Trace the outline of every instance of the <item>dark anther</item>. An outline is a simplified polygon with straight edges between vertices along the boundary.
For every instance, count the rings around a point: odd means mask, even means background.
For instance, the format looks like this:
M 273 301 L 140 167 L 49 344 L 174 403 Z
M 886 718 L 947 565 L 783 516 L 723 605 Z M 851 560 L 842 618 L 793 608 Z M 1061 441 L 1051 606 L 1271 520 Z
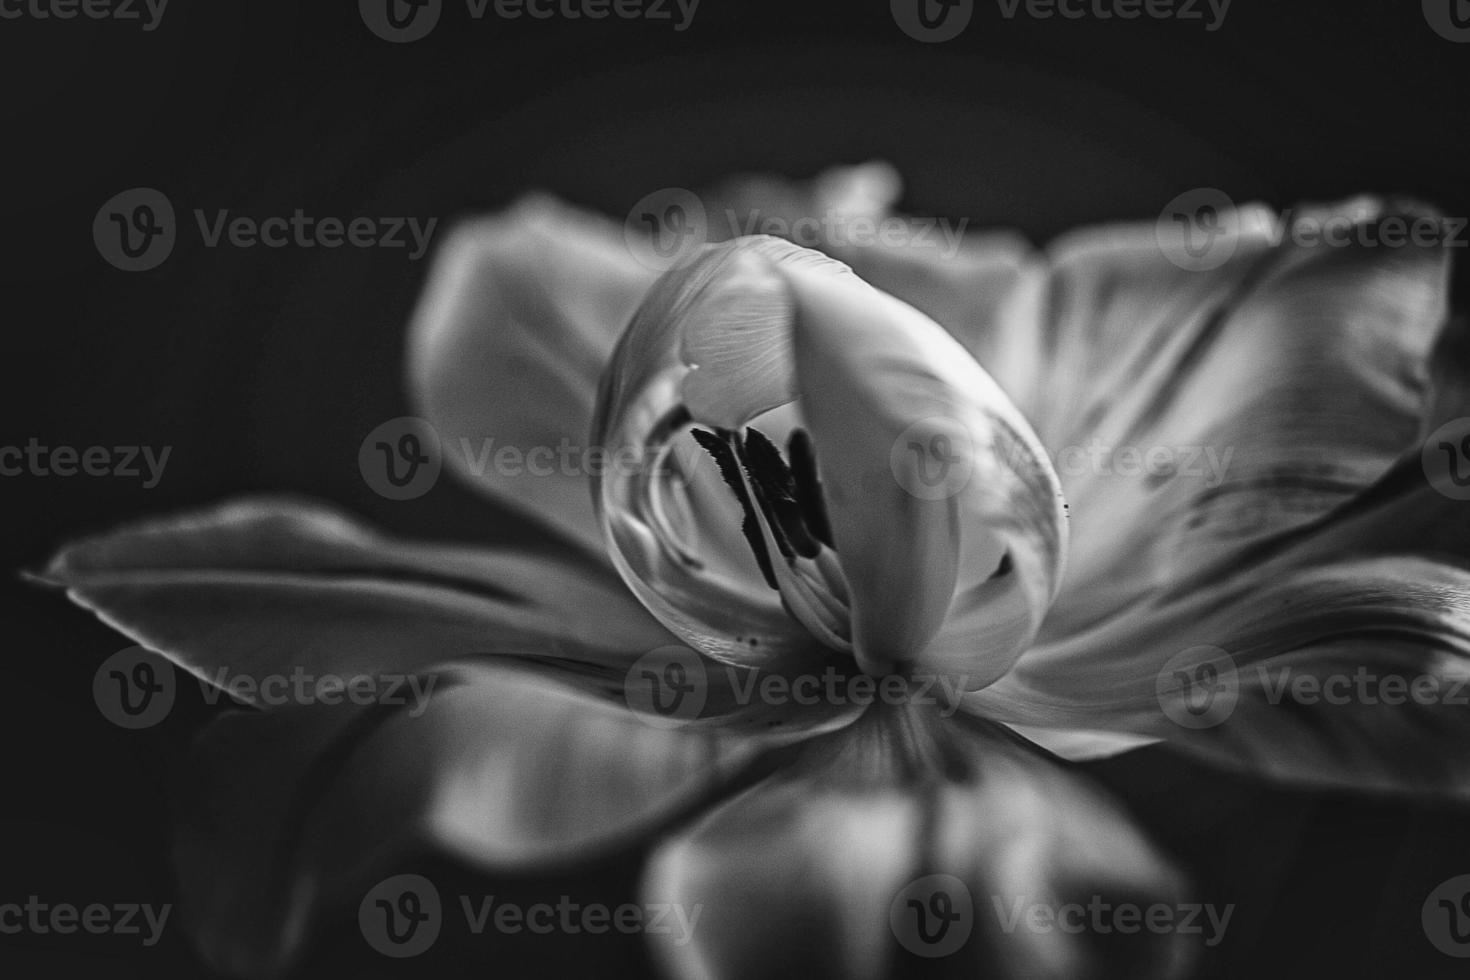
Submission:
M 779 590 L 771 560 L 751 501 L 741 477 L 740 466 L 732 446 L 733 434 L 726 430 L 707 431 L 692 427 L 691 433 L 695 440 L 715 461 L 724 480 L 734 493 L 742 508 L 744 516 L 740 527 L 755 557 L 762 574 L 769 587 Z
M 818 540 L 829 548 L 835 548 L 826 509 L 822 486 L 818 477 L 813 446 L 810 436 L 804 429 L 794 429 L 788 440 L 788 453 L 791 459 L 791 469 L 795 485 L 795 495 L 801 510 L 805 525 Z
M 810 533 L 804 522 L 801 508 L 795 496 L 796 488 L 792 474 L 775 445 L 759 430 L 747 428 L 743 446 L 737 438 L 736 449 L 755 488 L 758 501 L 776 533 L 778 545 L 786 545 L 797 554 L 806 558 L 814 558 L 820 553 L 821 545 Z

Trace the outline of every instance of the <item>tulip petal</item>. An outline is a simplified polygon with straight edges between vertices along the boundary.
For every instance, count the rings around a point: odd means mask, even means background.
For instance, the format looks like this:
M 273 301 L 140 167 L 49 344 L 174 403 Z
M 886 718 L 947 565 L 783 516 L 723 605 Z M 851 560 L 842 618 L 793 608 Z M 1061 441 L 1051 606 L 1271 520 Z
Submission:
M 1042 449 L 1026 422 L 993 381 L 953 338 L 917 310 L 856 280 L 821 279 L 794 268 L 785 272 L 797 301 L 794 349 L 803 401 L 823 471 L 837 551 L 852 589 L 854 651 L 863 668 L 882 673 L 905 661 L 965 677 L 968 687 L 979 687 L 1003 673 L 1030 641 L 1053 594 L 1065 550 L 1066 524 L 1061 494 Z
M 1030 419 L 1050 452 L 1072 511 L 1072 562 L 1044 629 L 1043 640 L 1082 631 L 1152 589 L 1230 562 L 1254 543 L 1308 524 L 1368 487 L 1409 446 L 1423 410 L 1426 355 L 1444 319 L 1447 266 L 1443 235 L 1415 236 L 1435 227 L 1436 216 L 1414 203 L 1359 200 L 1296 209 L 1290 225 L 1257 204 L 1220 213 L 1211 253 L 1227 257 L 1209 272 L 1176 264 L 1156 224 L 1089 229 L 1063 237 L 1043 253 L 1033 253 L 1016 235 L 967 236 L 953 254 L 913 242 L 829 249 L 867 280 L 924 311 L 960 339 Z M 1392 225 L 1418 231 L 1396 242 Z
M 428 695 L 401 708 L 315 705 L 272 714 L 249 711 L 228 715 L 209 726 L 191 754 L 180 813 L 181 831 L 175 854 L 181 885 L 181 903 L 195 943 L 214 968 L 236 976 L 277 976 L 302 952 L 320 911 L 354 906 L 395 861 L 422 848 L 446 852 L 491 873 L 574 865 L 627 847 L 728 782 L 754 757 L 759 744 L 709 727 L 673 728 L 648 726 L 630 712 L 528 672 L 479 664 L 438 666 L 424 674 Z
M 1149 244 L 1119 244 L 1143 236 L 1114 233 L 1105 239 L 1085 236 L 1054 248 L 1052 332 L 1072 345 L 1059 351 L 1051 389 L 1059 394 L 1042 429 L 1052 451 L 1086 450 L 1086 463 L 1058 466 L 1073 514 L 1074 558 L 1044 637 L 1078 632 L 1142 594 L 1211 569 L 1231 568 L 1250 545 L 1307 524 L 1349 500 L 1377 480 L 1413 441 L 1424 407 L 1427 356 L 1446 314 L 1447 258 L 1443 247 L 1308 246 L 1288 244 L 1268 249 L 1257 239 L 1217 272 L 1202 274 L 1174 268 Z M 1356 221 L 1357 235 L 1376 235 L 1388 220 L 1412 220 L 1417 213 L 1351 205 L 1323 211 L 1319 220 Z M 1212 282 L 1208 290 L 1192 283 L 1190 275 Z M 1107 366 L 1100 351 L 1120 351 Z
M 792 770 L 748 790 L 660 848 L 649 862 L 643 899 L 701 911 L 689 942 L 656 936 L 655 950 L 672 975 L 713 980 L 760 976 L 866 977 L 979 975 L 1046 980 L 1080 976 L 1178 976 L 1187 954 L 1179 935 L 1139 935 L 1100 952 L 1103 929 L 1034 928 L 1026 917 L 1032 905 L 1055 911 L 1092 902 L 1138 906 L 1177 902 L 1180 880 L 1109 801 L 1066 772 L 986 725 L 942 735 L 950 761 L 946 769 L 892 769 L 890 755 L 899 732 L 862 727 L 814 742 Z M 916 921 L 917 909 L 955 917 L 944 929 Z M 939 890 L 947 904 L 934 905 Z
M 1301 565 L 1302 554 L 1286 554 L 1212 588 L 1157 597 L 1106 625 L 1065 641 L 1038 646 L 1002 681 L 965 699 L 965 709 L 1016 724 L 1105 730 L 1160 740 L 1220 763 L 1293 783 L 1372 791 L 1470 798 L 1470 712 L 1470 570 L 1406 554 Z
M 830 252 L 831 241 L 822 240 L 826 228 L 841 229 L 843 225 L 860 220 L 875 222 L 887 216 L 903 192 L 902 177 L 892 165 L 879 159 L 863 163 L 829 167 L 810 179 L 796 180 L 765 174 L 742 174 L 722 182 L 708 197 L 711 210 L 725 213 L 728 221 L 711 224 L 711 231 L 719 231 L 722 224 L 746 236 L 762 234 L 781 235 L 802 246 Z M 846 235 L 846 231 L 836 230 L 830 236 Z M 815 218 L 816 230 L 811 230 Z
M 916 307 L 950 332 L 1028 415 L 1026 399 L 1038 399 L 1036 379 L 1043 371 L 1037 325 L 1045 297 L 1046 263 L 1020 234 L 1002 231 L 966 234 L 952 253 L 933 245 L 918 248 L 910 239 L 899 245 L 882 243 L 834 249 L 833 255 L 850 265 L 858 275 L 876 287 Z
M 625 246 L 619 227 L 543 197 L 533 197 L 502 214 L 462 225 L 439 251 L 412 322 L 408 345 L 409 388 L 418 412 L 437 428 L 451 470 L 494 498 L 530 513 L 601 556 L 605 546 L 593 515 L 588 486 L 589 440 L 598 380 L 625 325 L 655 276 Z M 569 446 L 578 465 L 514 469 L 484 465 L 485 449 L 517 448 L 524 454 L 542 446 L 558 452 Z
M 577 656 L 616 666 L 674 641 L 600 564 L 575 565 L 533 554 L 397 541 L 358 525 L 337 511 L 297 500 L 265 499 L 233 503 L 199 513 L 135 524 L 64 548 L 38 578 L 66 589 L 71 598 L 119 630 L 210 682 L 225 674 L 258 679 L 303 670 L 315 675 L 352 676 L 415 670 L 427 663 L 494 650 L 544 656 Z
M 792 300 L 782 280 L 771 272 L 770 263 L 811 270 L 819 276 L 848 276 L 850 271 L 817 252 L 802 249 L 776 238 L 743 239 L 724 252 L 728 259 L 704 274 L 671 275 L 660 287 L 699 290 L 687 300 L 676 301 L 683 314 L 681 356 L 692 369 L 684 378 L 680 390 L 695 421 L 718 427 L 737 430 L 753 418 L 794 400 L 797 396 L 791 334 Z

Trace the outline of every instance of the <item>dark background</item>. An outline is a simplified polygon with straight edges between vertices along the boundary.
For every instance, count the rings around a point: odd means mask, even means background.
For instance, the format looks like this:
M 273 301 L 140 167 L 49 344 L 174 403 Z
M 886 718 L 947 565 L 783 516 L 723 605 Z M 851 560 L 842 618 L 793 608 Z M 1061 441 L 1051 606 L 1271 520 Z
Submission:
M 419 502 L 393 503 L 373 495 L 357 474 L 357 446 L 372 427 L 405 411 L 399 376 L 403 325 L 426 268 L 398 250 L 204 249 L 191 222 L 194 207 L 262 218 L 301 208 L 315 216 L 455 216 L 495 207 L 536 186 L 620 217 L 643 194 L 667 186 L 702 187 L 733 171 L 769 170 L 805 176 L 831 163 L 887 157 L 907 176 L 906 210 L 1016 226 L 1040 241 L 1075 223 L 1154 216 L 1177 193 L 1203 185 L 1281 206 L 1368 191 L 1409 193 L 1468 215 L 1466 96 L 1470 49 L 1431 32 L 1417 1 L 1235 0 L 1222 29 L 1208 34 L 1200 21 L 1003 20 L 994 2 L 980 2 L 968 31 L 949 44 L 919 44 L 897 29 L 885 1 L 704 0 L 687 33 L 665 22 L 471 21 L 454 1 L 431 37 L 409 45 L 390 45 L 367 31 L 352 0 L 292 4 L 173 1 L 156 32 L 119 22 L 0 20 L 0 165 L 5 175 L 1 275 L 5 345 L 0 444 L 173 446 L 165 480 L 153 491 L 119 478 L 0 477 L 6 528 L 0 567 L 35 567 L 63 537 L 243 492 L 288 489 L 328 497 L 393 528 L 454 539 L 524 538 L 532 532 L 443 482 Z M 1271 789 L 1199 769 L 1150 750 L 1098 768 L 1163 844 L 1195 871 L 1201 900 L 1239 905 L 1224 944 L 1201 959 L 1204 976 L 1460 976 L 1466 964 L 1437 954 L 1420 931 L 1419 906 L 1434 884 L 1470 870 L 1465 814 Z M 171 766 L 206 709 L 187 703 L 158 728 L 130 733 L 109 725 L 91 701 L 92 671 L 125 641 L 63 602 L 8 578 L 3 588 L 5 710 L 1 714 L 0 901 L 170 902 L 168 785 Z M 156 949 L 123 937 L 0 937 L 0 963 L 84 967 L 143 978 L 202 974 L 173 921 Z M 92 244 L 91 221 L 104 200 L 135 185 L 160 188 L 181 212 L 181 242 L 161 268 L 131 275 L 105 264 Z M 589 952 L 582 975 L 641 969 L 636 943 L 580 949 L 512 949 L 508 969 Z M 313 963 L 366 976 L 390 971 L 343 920 L 326 932 Z M 437 949 L 411 970 L 453 973 L 459 953 Z M 618 894 L 619 867 L 590 887 Z

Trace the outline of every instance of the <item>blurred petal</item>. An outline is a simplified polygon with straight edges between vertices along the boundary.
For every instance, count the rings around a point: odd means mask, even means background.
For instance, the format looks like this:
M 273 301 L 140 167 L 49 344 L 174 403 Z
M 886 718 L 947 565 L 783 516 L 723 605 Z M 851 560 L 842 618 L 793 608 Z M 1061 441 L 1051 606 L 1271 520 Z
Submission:
M 836 223 L 863 218 L 876 220 L 887 216 L 902 193 L 902 177 L 891 164 L 876 160 L 860 164 L 831 167 L 807 180 L 793 180 L 779 176 L 760 174 L 737 176 L 722 183 L 710 196 L 713 209 L 725 213 L 727 220 L 712 224 L 712 231 L 727 226 L 737 229 L 752 229 L 751 233 L 776 234 L 778 229 L 791 229 L 801 219 L 820 218 Z M 812 248 L 812 242 L 797 242 Z
M 276 676 L 300 669 L 316 675 L 354 676 L 415 670 L 429 663 L 491 650 L 541 655 L 572 655 L 620 665 L 673 640 L 600 565 L 577 566 L 533 554 L 397 541 L 356 524 L 335 510 L 295 500 L 265 499 L 229 504 L 203 512 L 131 525 L 63 548 L 39 578 L 67 589 L 71 598 L 110 625 L 208 681 L 222 670 L 235 677 Z
M 1470 798 L 1470 570 L 1413 556 L 1375 557 L 1301 567 L 1300 556 L 1290 554 L 1243 572 L 1224 586 L 1158 597 L 1106 625 L 1065 641 L 1037 647 L 1008 677 L 965 700 L 967 709 L 1016 724 L 1108 730 L 1167 741 L 1212 760 L 1292 782 L 1364 790 Z
M 630 712 L 521 671 L 459 664 L 422 674 L 430 696 L 399 708 L 319 705 L 269 715 L 247 711 L 226 716 L 208 728 L 191 756 L 176 852 L 183 910 L 196 944 L 215 968 L 235 976 L 277 975 L 302 951 L 319 910 L 354 904 L 394 857 L 416 846 L 442 848 L 491 872 L 577 863 L 633 843 L 722 785 L 752 758 L 756 745 L 706 728 L 662 728 L 646 725 Z
M 1317 214 L 1313 220 L 1357 221 L 1347 246 L 1266 246 L 1266 233 L 1242 242 L 1229 263 L 1211 273 L 1188 272 L 1167 262 L 1148 231 L 1116 230 L 1080 235 L 1055 246 L 1049 335 L 1059 338 L 1041 431 L 1052 451 L 1074 453 L 1057 464 L 1073 515 L 1073 560 L 1042 639 L 1058 638 L 1087 628 L 1142 594 L 1204 571 L 1236 566 L 1247 546 L 1312 522 L 1370 486 L 1414 440 L 1425 405 L 1427 355 L 1446 316 L 1447 253 L 1440 247 L 1365 245 L 1357 235 L 1377 235 L 1384 219 L 1409 213 L 1353 204 Z
M 794 269 L 785 271 L 797 300 L 795 351 L 803 402 L 823 471 L 837 551 L 852 589 L 856 657 L 869 672 L 886 673 L 891 664 L 908 662 L 962 676 L 968 687 L 979 687 L 1003 673 L 1031 640 L 1052 597 L 1065 547 L 1065 514 L 1055 477 L 1027 423 L 992 380 L 956 341 L 920 312 L 855 280 L 820 278 Z
M 916 857 L 920 815 L 912 799 L 897 791 L 865 795 L 824 792 L 800 782 L 761 785 L 723 806 L 688 832 L 665 844 L 653 857 L 643 891 L 643 900 L 702 910 L 690 943 L 681 946 L 665 939 L 654 946 L 670 976 L 700 980 L 785 976 L 885 978 L 892 939 L 886 928 L 888 904 L 901 887 Z
M 1015 909 L 1096 901 L 1147 907 L 1178 900 L 1178 878 L 1107 800 L 1054 765 L 987 726 L 942 733 L 895 729 L 869 715 L 857 727 L 810 744 L 792 769 L 730 801 L 655 853 L 644 881 L 643 898 L 701 912 L 690 943 L 663 937 L 655 948 L 672 975 L 700 978 L 787 976 L 873 977 L 973 975 L 1038 979 L 1084 976 L 1141 978 L 1176 975 L 1184 961 L 1178 935 L 1136 935 L 1123 942 L 1093 932 L 1031 929 Z M 915 905 L 928 906 L 924 888 L 939 875 L 953 920 L 936 941 L 912 928 Z
M 450 466 L 474 486 L 541 519 L 601 556 L 604 545 L 592 512 L 586 467 L 561 468 L 547 476 L 523 468 L 514 476 L 484 462 L 485 448 L 515 447 L 522 451 L 566 445 L 587 453 L 598 381 L 621 331 L 655 276 L 628 251 L 618 225 L 536 196 L 502 214 L 461 225 L 437 255 L 411 327 L 408 348 L 409 385 L 417 410 L 438 429 Z

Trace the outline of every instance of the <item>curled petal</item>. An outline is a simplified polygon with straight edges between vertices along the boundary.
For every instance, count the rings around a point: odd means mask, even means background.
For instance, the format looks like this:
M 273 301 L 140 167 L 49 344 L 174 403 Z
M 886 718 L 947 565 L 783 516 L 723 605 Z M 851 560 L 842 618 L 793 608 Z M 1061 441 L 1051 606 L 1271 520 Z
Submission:
M 1037 379 L 1045 370 L 1037 325 L 1045 299 L 1046 263 L 1025 238 L 1011 231 L 964 235 L 952 253 L 933 243 L 919 248 L 910 238 L 898 245 L 879 243 L 871 246 L 838 248 L 832 254 L 850 265 L 858 275 L 876 287 L 914 306 L 951 332 L 1028 416 L 1042 394 Z
M 779 595 L 767 587 L 749 542 L 756 534 L 728 484 L 740 478 L 735 465 L 726 473 L 695 443 L 694 423 L 723 429 L 723 423 L 783 413 L 793 394 L 789 335 L 793 304 L 777 269 L 797 266 L 824 277 L 851 279 L 842 265 L 774 238 L 752 238 L 707 248 L 686 265 L 666 273 L 639 308 L 604 377 L 595 424 L 597 439 L 612 458 L 636 460 L 633 467 L 613 467 L 594 478 L 594 489 L 610 555 L 627 584 L 655 616 L 684 641 L 712 658 L 736 665 L 769 666 L 780 661 L 824 656 L 819 646 L 782 608 Z
M 988 375 L 951 336 L 918 311 L 855 280 L 816 277 L 793 268 L 785 272 L 797 301 L 795 348 L 798 379 L 823 468 L 837 550 L 852 588 L 855 654 L 865 669 L 883 674 L 901 662 L 962 676 L 971 688 L 985 685 L 1006 670 L 1034 635 L 1055 588 L 1065 550 L 1066 522 L 1060 490 L 1042 449 L 1025 420 Z
M 791 333 L 793 302 L 784 282 L 769 268 L 772 262 L 794 269 L 809 268 L 818 276 L 847 277 L 847 269 L 821 255 L 773 238 L 743 239 L 739 247 L 725 251 L 723 261 L 713 265 L 705 275 L 678 276 L 665 281 L 664 287 L 698 291 L 698 297 L 675 302 L 683 319 L 680 325 L 682 359 L 691 369 L 681 383 L 682 396 L 696 422 L 736 430 L 757 416 L 794 400 L 797 395 Z

